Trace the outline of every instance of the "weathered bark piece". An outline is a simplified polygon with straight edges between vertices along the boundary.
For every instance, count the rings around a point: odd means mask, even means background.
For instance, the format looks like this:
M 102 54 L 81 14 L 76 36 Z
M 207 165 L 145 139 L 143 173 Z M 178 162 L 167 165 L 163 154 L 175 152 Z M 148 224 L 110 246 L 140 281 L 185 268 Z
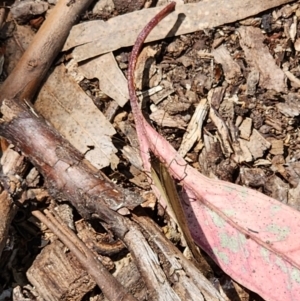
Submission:
M 239 81 L 241 76 L 242 76 L 241 70 L 239 65 L 234 61 L 226 47 L 223 45 L 211 51 L 217 63 L 219 63 L 222 65 L 226 81 L 230 84 L 234 85 L 235 84 Z
M 184 157 L 192 147 L 195 143 L 195 142 L 200 140 L 201 138 L 202 128 L 203 124 L 208 112 L 209 108 L 209 106 L 207 102 L 207 99 L 202 99 L 196 108 L 191 120 L 183 137 L 183 139 L 179 149 L 178 152 L 182 157 Z
M 285 75 L 283 71 L 276 65 L 275 61 L 264 42 L 265 37 L 259 28 L 242 26 L 237 30 L 240 35 L 240 44 L 244 51 L 246 60 L 251 67 L 255 70 L 259 71 L 259 83 L 260 87 L 267 89 L 272 89 L 278 92 L 284 92 L 286 87 L 285 82 Z
M 14 205 L 12 200 L 8 192 L 6 191 L 2 191 L 0 195 L 0 259 L 4 247 L 5 247 L 6 242 L 10 224 L 11 224 L 12 220 L 16 213 L 18 209 L 19 208 L 15 205 Z
M 95 287 L 95 282 L 81 266 L 74 255 L 70 252 L 65 253 L 65 248 L 63 244 L 57 240 L 56 240 L 42 250 L 26 273 L 28 279 L 31 283 L 45 300 L 60 301 L 72 300 L 76 301 L 80 301 L 85 294 Z
M 71 252 L 72 250 L 72 255 L 76 257 L 81 265 L 89 274 L 94 280 L 97 284 L 103 293 L 109 300 L 114 301 L 122 300 L 127 301 L 138 301 L 110 274 L 104 265 L 100 261 L 95 258 L 95 256 L 89 248 L 80 240 L 78 238 L 75 233 L 68 228 L 60 219 L 57 215 L 55 216 L 47 210 L 45 210 L 45 216 L 39 211 L 33 211 L 32 214 L 39 219 L 68 247 Z
M 30 0 L 26 0 L 24 1 L 16 1 L 11 7 L 11 13 L 14 19 L 19 23 L 23 24 L 27 22 L 31 19 L 37 16 L 41 15 L 47 11 L 49 5 L 47 2 L 41 1 L 38 2 Z
M 241 145 L 243 140 L 243 143 L 249 150 L 250 151 L 253 158 L 253 161 L 264 156 L 265 151 L 271 147 L 271 143 L 266 140 L 256 129 L 253 129 L 252 134 L 249 141 L 239 139 Z
M 289 0 L 271 0 L 267 1 L 253 0 L 235 0 L 230 2 L 221 0 L 212 0 L 176 6 L 175 12 L 166 17 L 161 23 L 157 25 L 146 40 L 148 42 L 161 39 L 167 36 L 180 35 L 218 26 L 227 23 L 235 22 L 269 9 L 293 1 Z M 100 20 L 84 22 L 73 27 L 63 50 L 67 50 L 76 46 L 72 54 L 75 59 L 79 62 L 98 55 L 124 47 L 133 45 L 139 33 L 142 29 L 150 20 L 154 16 L 161 10 L 160 6 L 155 8 L 145 9 L 113 18 L 105 22 Z M 176 30 L 172 29 L 175 24 Z
M 240 136 L 241 138 L 246 140 L 250 140 L 250 138 L 252 131 L 252 119 L 247 117 L 243 120 L 243 121 L 241 125 L 239 126 Z
M 168 276 L 168 281 L 173 284 L 172 289 L 180 299 L 179 300 L 188 300 L 225 301 L 203 274 L 207 271 L 200 271 L 164 236 L 156 224 L 150 219 L 146 217 L 135 217 L 135 219 L 147 234 L 151 242 L 155 244 L 156 253 L 161 253 L 160 257 L 163 264 L 162 265 L 165 269 L 164 273 Z M 149 265 L 147 273 L 150 281 L 159 282 L 159 287 L 162 288 L 167 287 L 164 279 L 156 268 L 157 260 L 156 256 L 151 255 L 151 266 Z M 138 262 L 141 261 L 145 256 L 149 256 L 146 246 L 136 239 L 131 239 L 128 245 L 132 248 L 139 248 L 135 255 L 139 254 L 141 256 L 135 260 Z M 156 289 L 156 293 L 160 296 L 154 299 L 156 300 L 177 300 L 177 298 L 173 299 L 166 289 L 162 290 Z M 163 299 L 164 295 L 167 298 Z
M 81 12 L 92 2 L 91 0 L 77 1 L 71 3 L 69 0 L 60 0 L 54 8 L 35 36 L 31 44 L 18 63 L 16 67 L 2 85 L 0 89 L 0 101 L 6 98 L 11 99 L 18 95 L 19 99 L 24 100 L 24 99 L 31 100 L 33 96 L 36 92 L 58 53 L 61 49 L 73 25 L 79 17 Z
M 156 108 L 149 116 L 152 121 L 153 121 L 161 127 L 168 127 L 172 128 L 185 129 L 187 124 L 186 123 L 181 116 L 172 116 L 162 109 L 158 109 Z
M 232 144 L 232 138 L 231 140 L 229 129 L 225 122 L 214 108 L 212 105 L 209 112 L 209 116 L 213 122 L 216 126 L 219 134 L 223 153 L 227 157 L 229 157 L 233 152 L 231 144 Z M 209 95 L 207 99 L 210 99 Z

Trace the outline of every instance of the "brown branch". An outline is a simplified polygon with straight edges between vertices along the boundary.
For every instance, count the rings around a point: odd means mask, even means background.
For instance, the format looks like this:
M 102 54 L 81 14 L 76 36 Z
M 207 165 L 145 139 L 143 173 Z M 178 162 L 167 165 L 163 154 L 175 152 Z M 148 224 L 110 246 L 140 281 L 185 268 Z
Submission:
M 32 43 L 26 51 L 14 70 L 4 83 L 0 91 L 1 110 L 3 117 L 0 127 L 0 134 L 11 142 L 26 155 L 44 176 L 50 193 L 59 200 L 70 200 L 73 204 L 84 217 L 90 219 L 92 215 L 100 217 L 110 226 L 115 227 L 120 239 L 127 230 L 120 219 L 120 224 L 116 223 L 120 215 L 115 216 L 114 212 L 107 207 L 116 210 L 124 206 L 131 208 L 142 202 L 141 197 L 128 191 L 119 188 L 98 171 L 87 161 L 83 160 L 83 156 L 51 127 L 35 114 L 22 100 L 26 98 L 30 100 L 38 88 L 39 83 L 43 80 L 49 67 L 61 48 L 67 36 L 72 25 L 82 10 L 89 4 L 90 0 L 78 1 L 68 6 L 66 0 L 60 0 L 37 34 Z M 1 246 L 5 240 L 4 235 L 0 242 Z M 8 223 L 12 218 L 12 214 L 9 219 L 4 217 Z M 11 97 L 4 101 L 6 97 Z
M 6 98 L 11 99 L 17 96 L 21 100 L 31 100 L 41 84 L 54 60 L 61 50 L 66 39 L 72 27 L 78 19 L 81 13 L 88 7 L 92 0 L 76 0 L 70 5 L 68 5 L 69 0 L 59 0 L 54 8 L 35 36 L 32 42 L 25 52 L 13 71 L 5 81 L 1 87 L 0 92 L 0 101 Z

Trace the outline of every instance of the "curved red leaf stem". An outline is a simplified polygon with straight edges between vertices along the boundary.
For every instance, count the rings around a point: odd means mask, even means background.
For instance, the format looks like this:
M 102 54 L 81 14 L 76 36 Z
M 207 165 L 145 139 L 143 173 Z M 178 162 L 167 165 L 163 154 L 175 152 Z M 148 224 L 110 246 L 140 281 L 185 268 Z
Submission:
M 129 95 L 131 103 L 132 109 L 136 124 L 142 124 L 141 113 L 138 107 L 138 101 L 135 90 L 134 79 L 134 73 L 137 61 L 138 56 L 140 52 L 144 42 L 146 38 L 155 26 L 165 17 L 174 10 L 176 4 L 175 2 L 171 2 L 155 16 L 149 22 L 139 34 L 132 50 L 129 62 L 128 71 L 128 85 Z

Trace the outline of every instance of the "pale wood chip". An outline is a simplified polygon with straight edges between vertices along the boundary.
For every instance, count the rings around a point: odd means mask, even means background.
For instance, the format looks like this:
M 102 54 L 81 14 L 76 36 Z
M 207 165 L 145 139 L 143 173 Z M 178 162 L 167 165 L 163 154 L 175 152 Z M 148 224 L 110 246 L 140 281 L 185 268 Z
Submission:
M 26 273 L 26 275 L 31 284 L 36 287 L 42 297 L 46 300 L 71 300 L 78 301 L 82 299 L 85 294 L 95 287 L 95 282 L 81 266 L 72 253 L 66 253 L 64 245 L 59 241 L 57 240 L 43 248 L 40 254 L 36 258 Z
M 248 74 L 247 81 L 247 87 L 246 94 L 249 95 L 253 95 L 255 94 L 257 85 L 259 81 L 259 71 L 254 69 Z
M 239 128 L 240 132 L 240 137 L 246 140 L 250 140 L 250 138 L 252 131 L 252 119 L 247 117 L 248 118 L 245 118 Z
M 288 205 L 296 209 L 296 210 L 300 210 L 300 197 L 299 199 L 300 191 L 300 185 L 299 183 L 296 187 L 288 190 Z
M 155 27 L 145 42 L 153 41 L 165 38 L 167 34 L 174 35 L 180 35 L 218 26 L 227 23 L 231 23 L 257 14 L 268 9 L 287 3 L 292 2 L 292 0 L 274 0 L 270 1 L 252 0 L 243 0 L 231 1 L 230 4 L 221 0 L 213 0 L 209 1 L 204 1 L 182 5 L 177 5 L 174 13 L 170 14 Z M 73 27 L 65 44 L 63 51 L 76 47 L 71 55 L 78 61 L 82 61 L 92 57 L 124 47 L 133 45 L 138 35 L 144 26 L 155 15 L 161 10 L 161 6 L 156 8 L 145 9 L 113 18 L 105 22 L 101 20 L 90 21 L 81 23 Z M 179 25 L 175 33 L 172 31 L 174 24 Z
M 119 106 L 123 107 L 126 102 L 128 101 L 129 97 L 127 84 L 127 80 L 122 72 L 119 68 L 117 63 L 112 53 L 108 53 L 88 61 L 78 67 L 79 72 L 81 72 L 87 79 L 98 78 L 99 80 L 99 84 L 101 91 L 113 99 L 117 102 Z
M 270 137 L 266 139 L 271 143 L 271 149 L 269 151 L 271 154 L 276 155 L 283 155 L 284 151 L 284 144 L 282 140 L 275 139 L 275 138 Z
M 207 115 L 209 107 L 207 100 L 208 99 L 202 99 L 196 108 L 196 109 L 193 115 L 185 133 L 182 142 L 178 151 L 179 154 L 183 157 L 185 156 L 195 143 L 195 142 L 200 140 L 201 138 L 201 134 L 203 123 Z
M 158 109 L 156 110 L 149 115 L 150 119 L 157 123 L 160 126 L 165 127 L 169 127 L 181 129 L 185 129 L 186 127 L 186 122 L 181 118 L 177 115 L 173 116 L 169 115 L 166 111 L 161 109 Z
M 237 143 L 233 143 L 233 145 L 232 145 L 234 150 L 233 159 L 234 160 L 239 163 L 246 162 L 250 162 L 253 160 L 252 155 L 248 147 L 247 142 L 247 141 L 242 139 L 238 139 Z
M 35 109 L 46 119 L 75 147 L 98 169 L 102 168 L 111 164 L 113 169 L 118 164 L 119 160 L 115 154 L 117 150 L 112 143 L 110 137 L 116 133 L 114 128 L 102 113 L 97 108 L 90 97 L 80 88 L 76 82 L 67 72 L 64 66 L 59 65 L 48 78 L 41 90 L 35 103 Z
M 247 143 L 249 149 L 254 159 L 255 160 L 263 156 L 266 150 L 268 150 L 271 146 L 271 144 L 255 129 L 254 129 L 251 136 L 249 141 Z

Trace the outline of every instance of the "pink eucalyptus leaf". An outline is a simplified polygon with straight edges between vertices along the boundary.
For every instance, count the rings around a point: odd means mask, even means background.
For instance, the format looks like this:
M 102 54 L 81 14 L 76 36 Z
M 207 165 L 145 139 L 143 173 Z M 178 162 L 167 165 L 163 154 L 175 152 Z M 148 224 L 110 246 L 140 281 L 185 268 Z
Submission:
M 257 293 L 267 300 L 280 301 L 300 300 L 300 237 L 299 233 L 300 225 L 300 216 L 299 212 L 263 194 L 251 189 L 219 180 L 209 179 L 187 164 L 184 159 L 180 157 L 174 148 L 145 121 L 143 123 L 146 135 L 149 139 L 152 150 L 168 166 L 171 173 L 174 177 L 181 180 L 188 197 L 188 201 L 183 202 L 190 230 L 197 244 L 210 255 L 215 262 L 229 275 L 244 286 Z
M 298 233 L 300 228 L 300 216 L 299 212 L 263 194 L 248 188 L 218 180 L 209 179 L 187 164 L 174 148 L 147 123 L 138 107 L 137 98 L 134 92 L 133 74 L 138 54 L 144 40 L 151 29 L 172 7 L 173 3 L 149 23 L 139 37 L 133 49 L 128 71 L 128 80 L 130 99 L 138 136 L 141 146 L 145 169 L 150 172 L 149 148 L 168 168 L 173 177 L 182 182 L 186 195 L 186 199 L 183 203 L 190 230 L 197 244 L 206 251 L 219 266 L 234 279 L 251 290 L 256 292 L 268 301 L 300 301 L 300 237 Z

